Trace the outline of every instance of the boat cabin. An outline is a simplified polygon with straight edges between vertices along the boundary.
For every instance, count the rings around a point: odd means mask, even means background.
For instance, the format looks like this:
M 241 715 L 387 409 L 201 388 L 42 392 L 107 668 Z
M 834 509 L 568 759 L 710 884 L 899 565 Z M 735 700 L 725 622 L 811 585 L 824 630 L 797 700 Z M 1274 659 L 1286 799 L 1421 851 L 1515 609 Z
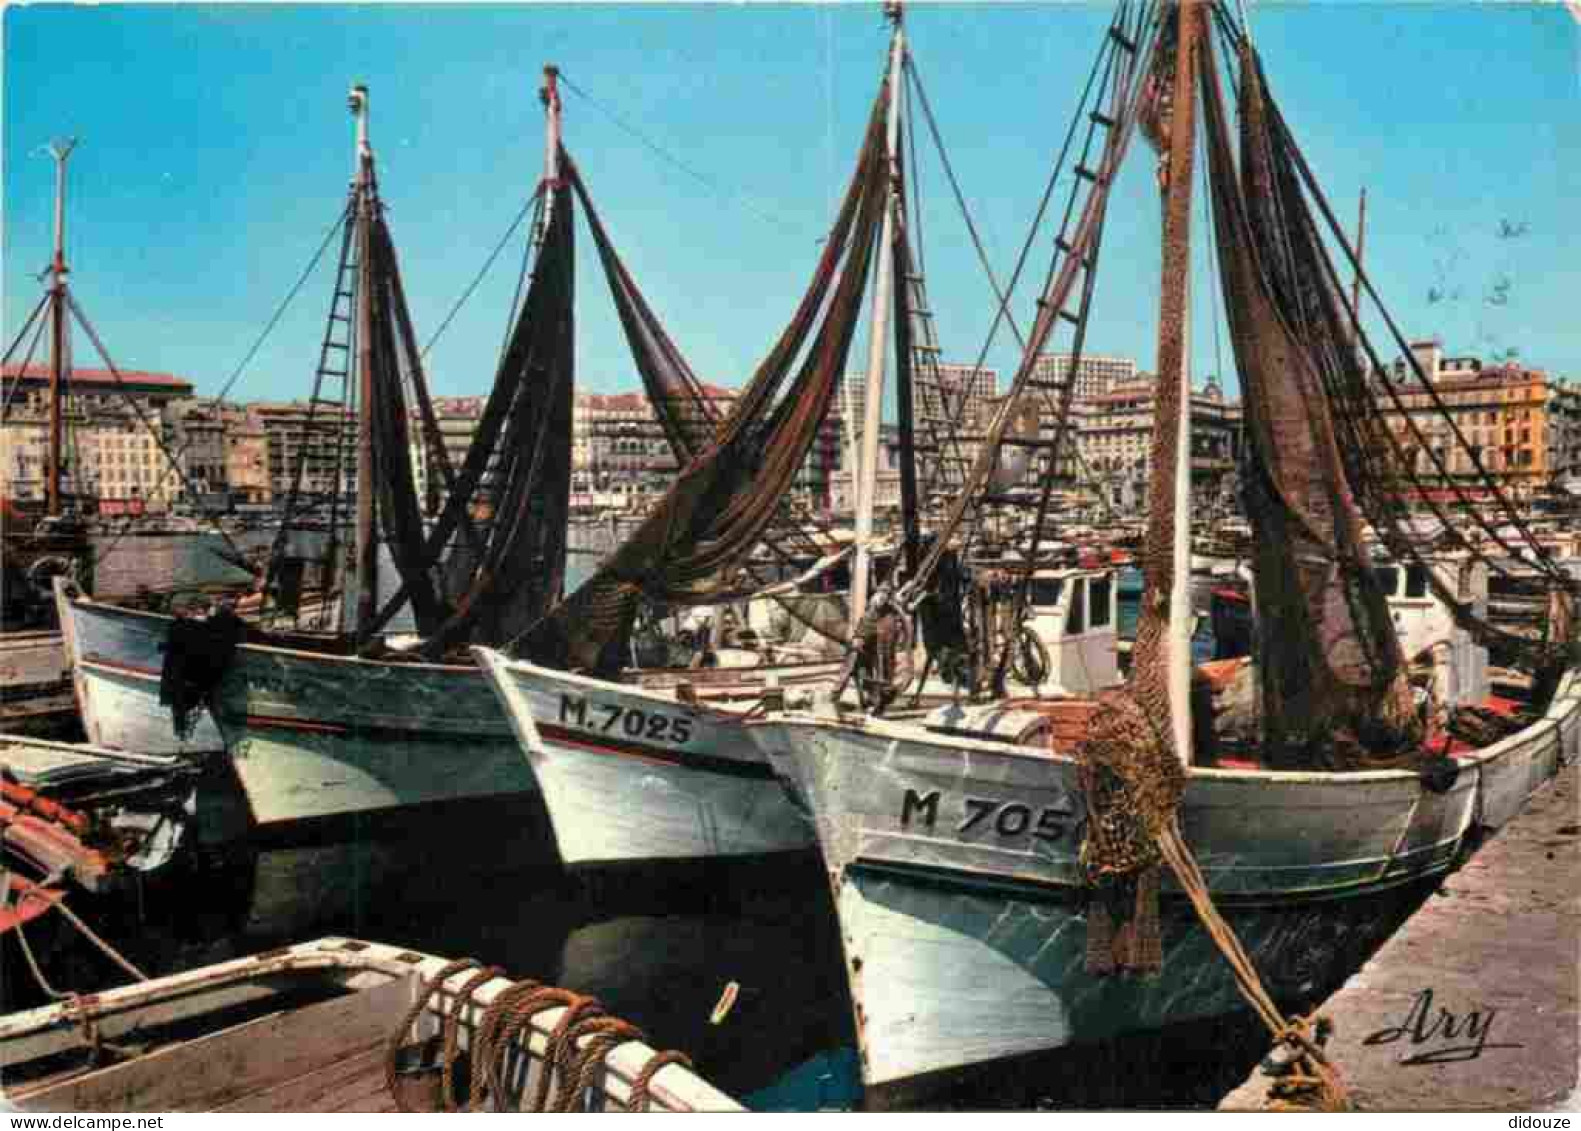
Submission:
M 1435 557 L 1423 563 L 1401 563 L 1386 557 L 1376 557 L 1372 573 L 1382 586 L 1407 662 L 1431 658 L 1435 666 L 1436 693 L 1443 704 L 1480 703 L 1489 693 L 1488 649 L 1475 643 L 1470 633 L 1456 625 L 1450 608 L 1436 596 L 1429 582 L 1428 568 L 1457 599 L 1470 603 L 1473 614 L 1485 620 L 1488 612 L 1488 566 L 1465 555 Z
M 1048 675 L 1039 689 L 1040 695 L 1088 695 L 1119 683 L 1117 628 L 1119 587 L 1114 569 L 1039 569 L 1032 574 L 1028 623 L 1048 653 Z

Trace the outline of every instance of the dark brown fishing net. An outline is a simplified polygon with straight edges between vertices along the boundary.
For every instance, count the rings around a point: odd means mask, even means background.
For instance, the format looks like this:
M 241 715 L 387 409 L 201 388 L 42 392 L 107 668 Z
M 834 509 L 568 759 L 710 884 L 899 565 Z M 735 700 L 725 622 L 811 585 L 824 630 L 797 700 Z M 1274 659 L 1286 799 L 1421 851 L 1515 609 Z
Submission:
M 629 540 L 608 559 L 591 579 L 524 634 L 518 648 L 537 662 L 554 666 L 608 672 L 624 665 L 627 638 L 642 601 L 665 605 L 708 602 L 734 587 L 741 564 L 781 512 L 783 498 L 828 409 L 844 368 L 860 307 L 889 184 L 884 148 L 885 100 L 880 97 L 871 116 L 858 167 L 812 281 L 792 321 L 722 423 L 711 446 L 682 470 L 676 483 Z M 806 357 L 794 367 L 806 344 Z
M 1257 660 L 1264 721 L 1264 759 L 1278 768 L 1345 768 L 1416 750 L 1421 738 L 1400 646 L 1362 544 L 1360 522 L 1338 446 L 1317 350 L 1307 344 L 1323 333 L 1325 296 L 1306 280 L 1320 278 L 1289 209 L 1301 203 L 1279 195 L 1257 68 L 1243 66 L 1241 162 L 1238 178 L 1212 53 L 1205 53 L 1201 76 L 1213 217 L 1227 313 L 1243 394 L 1249 453 L 1244 477 L 1256 579 Z
M 574 162 L 566 163 L 567 179 L 581 201 L 626 339 L 646 393 L 678 465 L 683 468 L 714 444 L 724 417 L 644 297 L 613 244 Z M 779 579 L 774 567 L 783 566 L 796 573 L 822 555 L 830 544 L 821 526 L 791 500 L 786 500 L 765 530 L 762 541 L 770 560 L 743 562 L 750 581 L 749 589 L 757 589 Z M 779 602 L 786 614 L 815 632 L 843 643 L 849 633 L 843 625 L 828 625 L 803 617 L 794 602 Z
M 480 532 L 477 541 L 460 540 L 445 563 L 445 586 L 453 611 L 428 637 L 427 650 L 436 654 L 455 641 L 501 644 L 541 616 L 562 595 L 570 480 L 574 374 L 574 212 L 571 194 L 555 186 L 550 190 L 548 223 L 526 295 L 477 430 L 431 540 L 450 540 L 453 531 L 469 520 Z
M 1163 35 L 1174 50 L 1159 55 L 1150 76 L 1146 135 L 1159 151 L 1163 212 L 1157 395 L 1148 517 L 1142 550 L 1145 600 L 1139 616 L 1132 673 L 1125 688 L 1105 698 L 1076 751 L 1087 809 L 1087 827 L 1081 855 L 1085 878 L 1092 890 L 1087 919 L 1087 967 L 1093 973 L 1156 973 L 1162 964 L 1158 901 L 1161 860 L 1158 837 L 1174 823 L 1185 783 L 1181 752 L 1174 750 L 1170 674 L 1179 657 L 1174 650 L 1191 646 L 1171 631 L 1176 523 L 1187 519 L 1175 507 L 1181 413 L 1186 412 L 1180 377 L 1184 371 L 1187 285 L 1190 261 L 1189 228 L 1196 114 L 1192 90 L 1201 37 L 1195 29 L 1201 9 L 1192 4 L 1184 36 Z M 1168 18 L 1171 26 L 1179 19 L 1179 9 Z

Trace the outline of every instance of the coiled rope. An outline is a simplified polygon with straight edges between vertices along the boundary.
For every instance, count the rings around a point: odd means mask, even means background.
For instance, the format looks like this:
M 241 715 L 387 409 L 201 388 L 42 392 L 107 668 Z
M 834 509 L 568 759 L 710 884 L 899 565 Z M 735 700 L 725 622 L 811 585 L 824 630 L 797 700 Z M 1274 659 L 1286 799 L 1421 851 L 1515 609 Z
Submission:
M 533 1112 L 572 1112 L 581 1110 L 595 1088 L 609 1052 L 629 1041 L 647 1042 L 643 1033 L 633 1025 L 606 1012 L 597 998 L 523 979 L 501 990 L 485 1008 L 472 1034 L 466 1111 L 508 1110 L 507 1067 L 513 1057 L 526 1056 L 532 1017 L 548 1009 L 565 1009 L 548 1037 L 534 1091 L 518 1110 Z M 386 1083 L 399 1110 L 410 1112 L 401 1084 L 403 1051 L 417 1046 L 407 1041 L 417 1021 L 437 1000 L 445 982 L 466 970 L 476 971 L 458 988 L 444 1017 L 438 1065 L 423 1065 L 418 1071 L 440 1070 L 442 1108 L 450 1112 L 462 1110 L 454 1090 L 455 1069 L 459 1058 L 462 1017 L 477 990 L 502 973 L 468 958 L 447 963 L 429 980 L 393 1034 L 387 1048 Z M 671 1051 L 654 1053 L 635 1077 L 625 1107 L 630 1112 L 647 1112 L 651 1103 L 651 1084 L 658 1071 L 669 1064 L 693 1065 L 683 1053 Z

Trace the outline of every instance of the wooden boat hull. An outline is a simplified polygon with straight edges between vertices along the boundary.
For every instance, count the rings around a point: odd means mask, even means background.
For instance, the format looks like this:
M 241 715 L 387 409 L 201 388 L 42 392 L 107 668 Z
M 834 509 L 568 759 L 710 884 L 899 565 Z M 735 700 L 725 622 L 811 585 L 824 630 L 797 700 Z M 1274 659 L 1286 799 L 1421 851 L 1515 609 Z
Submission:
M 0 1017 L 0 1063 L 15 1110 L 38 1112 L 151 1111 L 389 1112 L 396 1108 L 386 1071 L 386 1049 L 447 960 L 397 947 L 348 939 L 322 939 L 96 993 L 72 1001 Z M 506 1110 L 528 1110 L 546 1068 L 545 1055 L 566 1007 L 539 1008 L 509 1040 L 499 1081 Z M 579 1096 L 579 1110 L 627 1111 L 633 1086 L 656 1052 L 639 1039 L 626 1039 L 599 1055 Z M 741 1106 L 681 1064 L 667 1064 L 651 1074 L 650 1111 L 739 1111 Z M 457 1044 L 463 1055 L 474 1048 L 487 1010 L 514 982 L 497 976 L 473 987 L 469 1006 L 458 1011 Z M 454 972 L 414 1018 L 417 1040 L 430 1040 L 440 1032 L 457 994 L 473 980 L 475 969 Z M 433 1092 L 440 1073 L 432 1069 L 397 1078 L 408 1100 Z M 93 1053 L 88 1046 L 99 1039 L 149 1046 L 132 1058 Z M 585 1049 L 594 1038 L 585 1035 L 576 1042 Z M 465 1059 L 457 1074 L 466 1079 Z
M 0 847 L 44 876 L 59 876 L 93 892 L 129 889 L 136 875 L 149 876 L 170 864 L 193 838 L 192 819 L 199 770 L 189 761 L 176 756 L 146 756 L 81 744 L 71 744 L 18 736 L 0 737 L 0 763 L 6 779 L 0 783 Z
M 245 644 L 239 648 L 216 693 L 215 710 L 228 753 L 259 825 L 409 808 L 451 801 L 537 794 L 537 783 L 482 672 L 475 667 L 374 661 Z
M 0 633 L 0 697 L 7 701 L 34 693 L 36 689 L 56 691 L 68 683 L 69 675 L 61 633 L 53 630 L 29 630 L 25 631 Z
M 170 618 L 61 597 L 85 728 L 95 744 L 142 753 L 193 753 L 224 749 L 229 755 L 255 821 L 263 825 L 386 811 L 461 799 L 534 794 L 537 786 L 503 713 L 481 672 L 472 667 L 384 662 L 256 645 L 240 646 L 216 692 L 214 712 L 201 711 L 191 737 L 176 736 L 167 707 L 159 703 L 159 675 Z
M 811 849 L 814 841 L 810 824 L 791 802 L 772 769 L 746 737 L 742 717 L 762 691 L 762 674 L 748 687 L 748 672 L 730 672 L 732 690 L 741 696 L 730 708 L 681 703 L 673 694 L 545 669 L 480 648 L 474 650 L 488 674 L 543 790 L 560 855 L 567 865 L 696 860 Z M 833 667 L 813 664 L 778 671 L 826 680 Z
M 200 712 L 190 735 L 177 736 L 168 707 L 158 702 L 164 643 L 172 617 L 128 610 L 70 596 L 58 589 L 57 602 L 65 648 L 82 723 L 90 744 L 142 754 L 199 756 L 224 749 L 223 737 L 206 711 Z
M 1163 900 L 1164 970 L 1158 979 L 1097 978 L 1085 972 L 1086 903 L 1078 862 L 1085 808 L 1072 760 L 1036 750 L 936 736 L 896 724 L 850 723 L 791 715 L 751 724 L 749 734 L 814 815 L 840 921 L 866 1084 L 880 1090 L 921 1076 L 1243 1009 L 1226 966 L 1168 876 Z M 1215 896 L 1276 996 L 1295 1001 L 1350 955 L 1363 955 L 1377 941 L 1378 907 L 1398 889 L 1453 869 L 1472 828 L 1509 821 L 1536 787 L 1581 750 L 1581 681 L 1569 676 L 1544 720 L 1463 762 L 1454 784 L 1439 794 L 1408 773 L 1301 774 L 1213 769 L 1192 770 L 1182 810 L 1182 827 Z

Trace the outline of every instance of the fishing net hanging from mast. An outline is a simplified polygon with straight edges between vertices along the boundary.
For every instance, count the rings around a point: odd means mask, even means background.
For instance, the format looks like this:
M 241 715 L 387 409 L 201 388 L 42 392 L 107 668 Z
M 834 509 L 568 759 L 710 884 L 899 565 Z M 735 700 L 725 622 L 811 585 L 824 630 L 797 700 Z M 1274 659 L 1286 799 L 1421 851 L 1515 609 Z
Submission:
M 710 449 L 718 435 L 723 416 L 644 297 L 612 243 L 574 161 L 566 166 L 565 176 L 581 201 L 625 336 L 648 397 L 677 465 L 683 468 Z M 794 567 L 796 573 L 827 553 L 832 541 L 826 529 L 789 497 L 763 534 L 763 547 L 780 565 Z M 817 633 L 843 641 L 844 630 L 803 616 L 794 600 L 780 603 L 789 615 Z M 777 578 L 771 575 L 769 563 L 750 560 L 744 564 L 754 588 L 771 585 Z
M 880 96 L 870 118 L 858 166 L 811 283 L 791 323 L 736 402 L 707 449 L 683 469 L 677 481 L 628 542 L 614 552 L 593 577 L 522 636 L 517 647 L 536 661 L 560 667 L 606 670 L 621 665 L 636 612 L 643 601 L 667 605 L 709 602 L 735 585 L 734 573 L 775 521 L 789 486 L 830 406 L 850 348 L 889 184 L 884 148 L 885 99 Z M 812 338 L 799 368 L 794 363 Z
M 1113 181 L 1131 141 L 1144 94 L 1139 77 L 1146 75 L 1156 48 L 1156 11 L 1152 3 L 1122 3 L 1111 23 L 1050 182 L 1050 194 L 1061 175 L 1078 123 L 1084 119 L 1099 129 L 1102 142 L 1076 168 L 1054 254 L 1015 376 L 983 435 L 959 489 L 951 492 L 949 507 L 915 569 L 878 591 L 854 637 L 864 639 L 889 608 L 909 611 L 940 599 L 931 595 L 938 581 L 951 581 L 946 565 L 959 551 L 977 541 L 988 511 L 990 489 L 1005 449 L 1016 444 L 1049 448 L 1041 436 L 1030 445 L 1016 435 L 1029 414 L 1051 425 L 1038 431 L 1068 438 L 1070 397 L 1053 398 L 1038 361 L 1060 323 L 1080 324 L 1085 316 L 1086 298 L 1096 267 L 1096 249 Z M 858 652 L 849 653 L 847 679 L 854 670 Z M 1057 466 L 1057 446 L 1046 460 L 1051 470 Z M 1079 309 L 1071 309 L 1071 299 L 1079 294 Z M 1026 550 L 1034 555 L 1038 544 L 1034 539 Z
M 548 216 L 528 287 L 474 435 L 428 543 L 426 560 L 413 561 L 420 571 L 402 571 L 409 588 L 424 584 L 423 570 L 442 570 L 436 581 L 444 595 L 445 618 L 423 632 L 426 650 L 433 655 L 460 641 L 501 644 L 538 619 L 562 595 L 569 505 L 574 377 L 574 211 L 571 193 L 552 183 L 543 194 Z M 442 562 L 438 555 L 455 540 Z
M 1249 98 L 1261 123 L 1251 152 L 1270 172 L 1263 214 L 1277 224 L 1277 238 L 1265 241 L 1273 269 L 1268 281 L 1316 369 L 1339 442 L 1346 478 L 1357 503 L 1392 556 L 1420 566 L 1435 596 L 1480 644 L 1499 646 L 1535 668 L 1550 668 L 1566 659 L 1571 648 L 1575 584 L 1533 534 L 1524 517 L 1469 442 L 1405 342 L 1362 269 L 1268 87 L 1260 60 L 1221 4 L 1214 9 L 1226 53 L 1240 62 L 1243 122 Z M 1470 594 L 1455 586 L 1432 556 L 1441 549 L 1462 551 L 1466 562 L 1482 562 L 1516 588 L 1549 596 L 1558 624 L 1545 624 L 1542 637 L 1523 637 L 1491 626 L 1476 610 Z M 1411 371 L 1404 382 L 1384 365 L 1356 310 L 1344 303 L 1336 265 L 1323 236 L 1325 232 L 1343 252 Z M 1406 402 L 1405 395 L 1423 393 L 1451 441 L 1475 469 L 1476 493 L 1448 472 L 1448 453 L 1427 437 L 1419 407 Z M 1429 542 L 1410 522 L 1409 504 L 1414 498 L 1438 520 L 1438 534 Z M 1415 471 L 1418 450 L 1437 471 L 1432 483 Z M 1404 422 L 1399 434 L 1391 422 Z
M 1338 446 L 1321 369 L 1324 363 L 1323 314 L 1334 299 L 1298 258 L 1299 242 L 1277 190 L 1256 68 L 1242 68 L 1240 169 L 1237 175 L 1213 53 L 1207 50 L 1200 75 L 1214 228 L 1230 334 L 1242 387 L 1249 453 L 1243 479 L 1252 526 L 1259 679 L 1267 761 L 1276 766 L 1340 765 L 1417 748 L 1421 739 L 1402 653 L 1385 598 L 1362 543 L 1361 523 Z

